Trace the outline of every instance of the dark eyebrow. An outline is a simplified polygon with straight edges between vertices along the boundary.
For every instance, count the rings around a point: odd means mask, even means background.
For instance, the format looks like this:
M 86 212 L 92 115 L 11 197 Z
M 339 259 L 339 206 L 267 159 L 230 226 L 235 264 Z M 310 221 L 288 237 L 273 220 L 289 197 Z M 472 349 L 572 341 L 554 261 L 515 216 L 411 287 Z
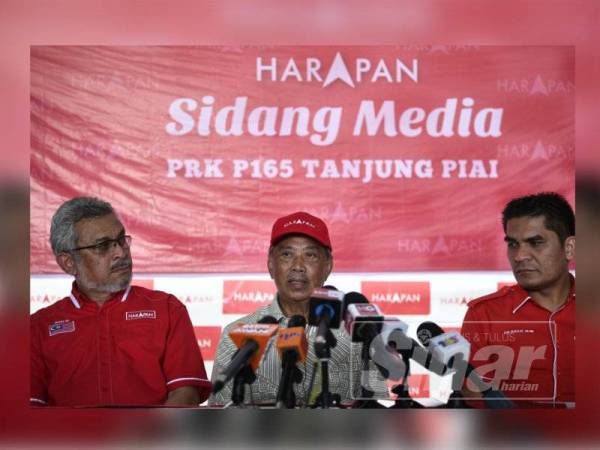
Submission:
M 298 251 L 311 250 L 318 250 L 320 246 L 316 245 L 310 245 L 299 249 L 298 250 Z M 294 247 L 289 245 L 287 246 L 282 246 L 277 249 L 279 250 L 294 250 L 295 252 L 296 248 Z
M 544 237 L 538 234 L 527 238 L 522 241 L 530 243 L 535 241 L 544 240 Z M 517 242 L 518 240 L 514 238 L 509 236 L 504 236 L 504 241 L 508 243 L 511 242 Z
M 535 235 L 531 237 L 530 237 L 524 240 L 527 242 L 532 242 L 537 241 L 544 240 L 544 237 L 540 235 Z

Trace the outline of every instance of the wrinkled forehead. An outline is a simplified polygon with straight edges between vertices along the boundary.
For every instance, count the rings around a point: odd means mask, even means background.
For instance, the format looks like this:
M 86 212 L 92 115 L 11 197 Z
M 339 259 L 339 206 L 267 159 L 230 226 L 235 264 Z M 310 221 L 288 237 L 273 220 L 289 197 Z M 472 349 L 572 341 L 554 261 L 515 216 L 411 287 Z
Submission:
M 308 236 L 301 234 L 290 234 L 285 237 L 279 241 L 276 245 L 272 247 L 273 250 L 277 250 L 287 248 L 296 250 L 317 249 L 325 251 L 325 247 L 318 242 L 314 239 Z
M 116 238 L 119 235 L 124 233 L 124 227 L 118 218 L 114 213 L 110 213 L 103 216 L 85 218 L 79 221 L 75 225 L 75 229 L 79 243 L 92 243 L 99 240 Z

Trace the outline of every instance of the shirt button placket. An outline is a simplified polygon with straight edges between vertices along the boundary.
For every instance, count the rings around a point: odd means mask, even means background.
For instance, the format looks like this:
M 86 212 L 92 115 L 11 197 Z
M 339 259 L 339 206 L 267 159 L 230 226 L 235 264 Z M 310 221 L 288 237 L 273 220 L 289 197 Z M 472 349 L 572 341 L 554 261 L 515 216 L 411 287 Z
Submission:
M 99 361 L 100 365 L 99 370 L 100 371 L 99 376 L 101 399 L 101 404 L 108 404 L 112 403 L 111 392 L 110 365 L 110 346 L 108 322 L 108 314 L 106 308 L 102 307 L 99 313 Z

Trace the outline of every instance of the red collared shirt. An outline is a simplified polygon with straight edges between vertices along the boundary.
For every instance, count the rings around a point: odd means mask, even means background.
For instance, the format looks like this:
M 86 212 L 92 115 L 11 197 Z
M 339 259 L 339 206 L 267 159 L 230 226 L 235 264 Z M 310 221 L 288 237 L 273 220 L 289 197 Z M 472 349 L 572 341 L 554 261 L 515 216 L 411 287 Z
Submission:
M 557 310 L 552 312 L 540 306 L 518 285 L 506 287 L 493 294 L 471 301 L 465 316 L 461 333 L 471 342 L 471 352 L 470 361 L 485 381 L 490 381 L 509 398 L 541 404 L 575 403 L 575 279 L 571 276 L 571 289 L 566 302 Z
M 172 295 L 135 286 L 129 288 L 116 294 L 101 306 L 84 296 L 73 283 L 72 294 L 31 316 L 31 403 L 66 406 L 113 405 L 160 405 L 165 402 L 168 392 L 183 386 L 197 386 L 202 403 L 209 396 L 211 386 L 207 378 L 202 358 L 188 313 L 184 305 Z

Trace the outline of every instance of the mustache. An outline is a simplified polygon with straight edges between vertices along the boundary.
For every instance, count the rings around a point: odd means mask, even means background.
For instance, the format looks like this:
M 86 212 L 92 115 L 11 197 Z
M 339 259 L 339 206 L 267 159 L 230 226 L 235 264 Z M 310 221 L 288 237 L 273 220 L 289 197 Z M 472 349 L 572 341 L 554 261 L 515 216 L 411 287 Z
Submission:
M 111 265 L 111 270 L 115 270 L 127 268 L 131 268 L 132 267 L 132 263 L 131 260 L 125 260 L 115 263 L 112 267 Z
M 289 275 L 287 279 L 288 282 L 297 281 L 304 282 L 308 281 L 308 277 L 307 277 L 303 275 Z

